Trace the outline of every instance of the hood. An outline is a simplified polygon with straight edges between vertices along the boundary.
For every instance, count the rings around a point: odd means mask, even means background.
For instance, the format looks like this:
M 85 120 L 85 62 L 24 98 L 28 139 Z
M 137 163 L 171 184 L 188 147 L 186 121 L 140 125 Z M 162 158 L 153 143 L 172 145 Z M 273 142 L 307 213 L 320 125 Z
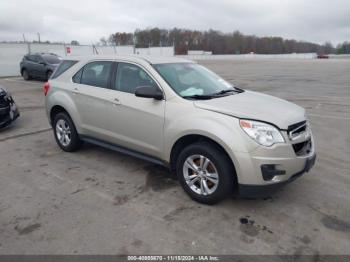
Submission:
M 228 96 L 226 96 L 209 100 L 198 100 L 194 102 L 195 106 L 202 109 L 213 111 L 233 116 L 239 118 L 243 118 L 262 121 L 274 124 L 281 129 L 288 129 L 288 126 L 305 120 L 305 111 L 302 107 L 282 99 L 256 92 L 250 91 L 245 91 L 245 92 Z

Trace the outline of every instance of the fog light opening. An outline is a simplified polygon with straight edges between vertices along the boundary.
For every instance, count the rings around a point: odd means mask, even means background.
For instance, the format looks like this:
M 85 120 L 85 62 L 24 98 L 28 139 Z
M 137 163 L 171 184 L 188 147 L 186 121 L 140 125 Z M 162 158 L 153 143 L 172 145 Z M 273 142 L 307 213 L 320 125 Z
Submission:
M 261 165 L 261 170 L 263 178 L 266 181 L 270 181 L 276 176 L 285 175 L 286 173 L 286 171 L 285 170 L 281 170 L 277 169 L 276 165 L 274 164 L 263 164 L 265 165 Z

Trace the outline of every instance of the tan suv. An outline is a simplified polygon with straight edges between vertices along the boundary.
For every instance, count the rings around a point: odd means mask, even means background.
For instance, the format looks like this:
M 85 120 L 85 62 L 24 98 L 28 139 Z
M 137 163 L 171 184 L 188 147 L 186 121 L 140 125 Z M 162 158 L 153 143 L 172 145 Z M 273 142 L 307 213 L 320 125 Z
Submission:
M 171 170 L 175 170 L 182 186 L 189 196 L 202 203 L 213 204 L 234 193 L 247 197 L 260 197 L 269 195 L 281 186 L 308 172 L 315 162 L 314 142 L 304 109 L 292 103 L 267 95 L 237 88 L 201 65 L 183 59 L 133 56 L 107 57 L 96 56 L 66 60 L 61 63 L 44 87 L 47 115 L 52 126 L 57 143 L 65 151 L 71 152 L 77 150 L 83 141 L 99 145 L 156 163 L 167 166 Z

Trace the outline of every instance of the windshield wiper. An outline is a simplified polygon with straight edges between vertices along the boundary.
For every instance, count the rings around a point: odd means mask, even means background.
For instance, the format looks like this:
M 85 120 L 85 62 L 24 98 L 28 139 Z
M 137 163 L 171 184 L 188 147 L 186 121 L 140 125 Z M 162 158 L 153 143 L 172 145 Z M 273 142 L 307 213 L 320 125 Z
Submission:
M 244 90 L 239 88 L 235 87 L 235 89 L 230 89 L 222 90 L 216 93 L 212 94 L 213 96 L 222 95 L 233 92 L 237 93 L 241 93 L 245 91 Z
M 205 95 L 197 95 L 183 96 L 183 98 L 188 99 L 196 99 L 201 100 L 199 99 L 206 100 L 214 98 L 217 98 L 227 93 L 235 92 L 236 93 L 243 93 L 244 91 L 245 90 L 235 87 L 235 89 L 230 89 L 222 90 L 216 93 Z
M 235 88 L 238 93 L 242 93 L 246 91 L 245 90 L 237 87 L 235 87 Z
M 183 96 L 183 98 L 187 99 L 191 99 L 206 100 L 211 99 L 216 96 L 210 95 L 190 95 L 188 96 Z

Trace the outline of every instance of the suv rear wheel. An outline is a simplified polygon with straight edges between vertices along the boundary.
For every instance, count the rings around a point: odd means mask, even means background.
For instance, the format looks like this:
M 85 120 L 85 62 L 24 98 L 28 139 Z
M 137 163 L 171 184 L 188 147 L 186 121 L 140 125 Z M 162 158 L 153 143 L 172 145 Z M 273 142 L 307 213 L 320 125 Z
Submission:
M 214 144 L 207 142 L 191 144 L 183 150 L 178 157 L 176 169 L 178 178 L 185 192 L 193 199 L 201 203 L 208 204 L 214 204 L 228 197 L 233 191 L 235 183 L 235 171 L 228 157 L 223 150 Z
M 31 79 L 31 78 L 27 70 L 25 69 L 23 69 L 22 72 L 23 79 L 27 81 Z
M 71 152 L 75 151 L 79 149 L 81 145 L 81 141 L 77 132 L 74 124 L 70 117 L 66 113 L 62 112 L 63 113 L 59 113 L 54 117 L 53 126 L 54 135 L 57 143 L 60 147 L 63 150 L 67 152 Z

